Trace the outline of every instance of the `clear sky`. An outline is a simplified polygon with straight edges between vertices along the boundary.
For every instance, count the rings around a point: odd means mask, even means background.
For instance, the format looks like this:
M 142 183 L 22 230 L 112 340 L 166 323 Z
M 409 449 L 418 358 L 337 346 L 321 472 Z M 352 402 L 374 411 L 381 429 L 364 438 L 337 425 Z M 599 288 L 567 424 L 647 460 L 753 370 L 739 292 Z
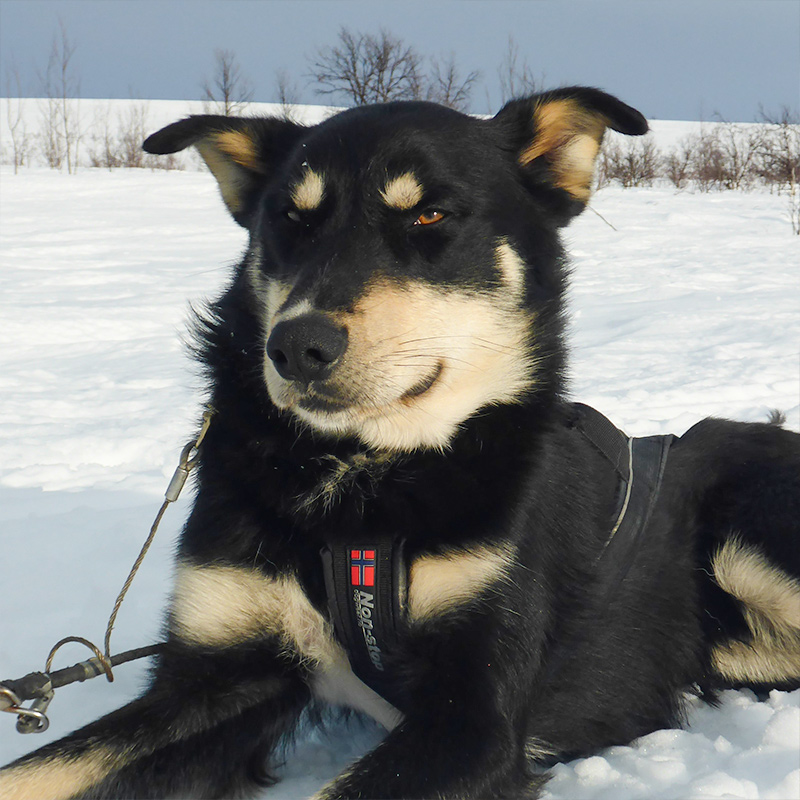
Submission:
M 383 27 L 426 56 L 446 57 L 452 53 L 463 71 L 480 70 L 483 78 L 473 93 L 472 110 L 481 114 L 496 110 L 500 102 L 498 70 L 512 36 L 534 75 L 548 86 L 583 84 L 599 86 L 621 97 L 653 119 L 712 119 L 716 113 L 732 121 L 755 119 L 760 105 L 772 112 L 785 105 L 800 110 L 800 0 L 393 0 L 57 0 L 0 0 L 0 94 L 5 94 L 9 67 L 18 69 L 26 96 L 41 95 L 41 79 L 60 17 L 75 48 L 74 64 L 84 98 L 201 99 L 203 80 L 212 76 L 214 48 L 232 49 L 255 90 L 255 101 L 276 100 L 276 72 L 282 68 L 297 81 L 303 102 L 322 102 L 308 76 L 308 57 L 319 47 L 333 43 L 341 25 L 354 31 L 377 32 Z

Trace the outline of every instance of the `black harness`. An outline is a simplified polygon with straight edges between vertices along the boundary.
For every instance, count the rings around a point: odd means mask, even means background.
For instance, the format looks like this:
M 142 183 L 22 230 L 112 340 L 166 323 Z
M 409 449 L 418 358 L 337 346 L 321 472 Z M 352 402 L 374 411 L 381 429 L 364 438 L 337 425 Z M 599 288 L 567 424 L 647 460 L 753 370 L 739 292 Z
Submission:
M 388 537 L 375 537 L 368 540 L 329 544 L 321 552 L 328 602 L 337 637 L 346 650 L 354 673 L 365 683 L 391 703 L 393 699 L 391 675 L 387 672 L 386 657 L 396 646 L 406 611 L 408 573 L 403 550 L 404 540 Z M 630 438 L 616 428 L 607 418 L 591 407 L 577 403 L 568 406 L 566 426 L 577 431 L 602 455 L 617 476 L 614 512 L 611 529 L 596 563 L 602 604 L 608 603 L 627 574 L 634 560 L 641 536 L 646 527 L 659 494 L 669 449 L 675 437 L 671 435 Z

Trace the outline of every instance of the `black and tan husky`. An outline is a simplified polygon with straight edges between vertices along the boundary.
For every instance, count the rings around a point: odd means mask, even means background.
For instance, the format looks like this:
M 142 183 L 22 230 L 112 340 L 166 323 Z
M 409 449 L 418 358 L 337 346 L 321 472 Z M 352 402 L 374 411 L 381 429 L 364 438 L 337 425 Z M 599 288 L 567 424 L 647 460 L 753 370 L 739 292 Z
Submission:
M 648 128 L 640 113 L 595 88 L 566 88 L 511 102 L 492 119 L 476 119 L 434 104 L 411 102 L 353 108 L 310 128 L 285 120 L 193 116 L 156 132 L 144 147 L 160 155 L 195 146 L 215 176 L 232 217 L 249 231 L 249 245 L 226 290 L 198 324 L 214 415 L 200 454 L 197 498 L 180 543 L 165 642 L 146 692 L 131 704 L 9 766 L 0 777 L 2 798 L 244 797 L 269 781 L 279 750 L 307 708 L 331 703 L 368 713 L 387 728 L 386 738 L 318 793 L 321 798 L 534 798 L 546 781 L 545 765 L 679 723 L 686 690 L 711 698 L 722 687 L 800 686 L 800 436 L 772 425 L 706 419 L 679 438 L 628 439 L 596 412 L 565 400 L 563 326 L 567 266 L 558 231 L 588 203 L 594 163 L 606 128 L 637 136 Z

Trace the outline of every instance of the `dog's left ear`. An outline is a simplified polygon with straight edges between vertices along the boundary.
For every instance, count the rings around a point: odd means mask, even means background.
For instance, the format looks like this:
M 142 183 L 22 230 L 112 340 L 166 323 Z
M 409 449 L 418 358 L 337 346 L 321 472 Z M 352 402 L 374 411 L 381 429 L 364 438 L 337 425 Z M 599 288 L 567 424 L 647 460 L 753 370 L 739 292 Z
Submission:
M 299 138 L 305 127 L 281 118 L 239 118 L 211 115 L 197 115 L 176 122 L 154 133 L 145 140 L 143 147 L 146 152 L 160 155 L 178 152 L 192 146 L 196 148 L 217 180 L 224 201 L 231 214 L 240 225 L 248 227 L 252 211 L 265 181 Z
M 562 226 L 585 208 L 590 195 L 595 163 L 606 127 L 627 135 L 644 135 L 648 130 L 647 122 L 641 113 L 612 96 L 594 88 L 569 87 L 509 102 L 492 120 L 503 126 L 511 126 L 517 160 L 528 184 L 546 192 L 548 203 Z

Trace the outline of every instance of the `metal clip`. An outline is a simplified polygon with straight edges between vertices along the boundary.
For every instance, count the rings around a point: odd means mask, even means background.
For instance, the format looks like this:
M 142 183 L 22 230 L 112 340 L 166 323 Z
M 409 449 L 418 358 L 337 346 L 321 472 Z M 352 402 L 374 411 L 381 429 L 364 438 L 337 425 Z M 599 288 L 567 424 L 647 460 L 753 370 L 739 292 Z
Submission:
M 186 444 L 182 450 L 178 465 L 172 477 L 165 493 L 166 501 L 171 503 L 177 500 L 188 478 L 198 459 L 198 451 L 209 427 L 214 412 L 209 406 L 203 415 L 203 423 L 196 439 Z
M 54 696 L 54 690 L 49 679 L 44 687 L 42 696 L 35 699 L 29 708 L 22 707 L 20 700 L 14 692 L 5 686 L 0 686 L 0 710 L 17 714 L 16 730 L 21 734 L 34 733 L 42 733 L 49 728 L 49 720 L 45 713 Z

